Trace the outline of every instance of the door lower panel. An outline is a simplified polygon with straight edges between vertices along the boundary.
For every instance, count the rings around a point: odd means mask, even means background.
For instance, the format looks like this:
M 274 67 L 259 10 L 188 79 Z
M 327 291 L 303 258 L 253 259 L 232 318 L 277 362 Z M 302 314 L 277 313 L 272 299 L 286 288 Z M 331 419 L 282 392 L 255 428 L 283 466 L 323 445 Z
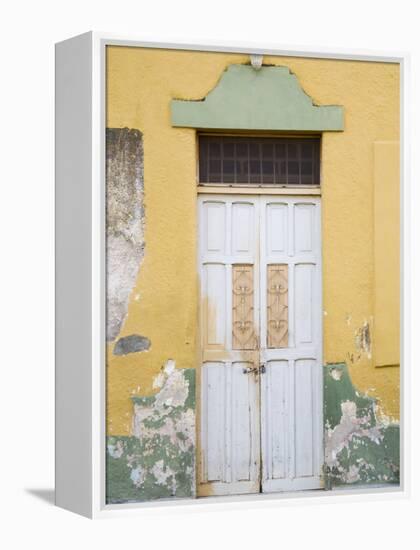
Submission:
M 258 386 L 253 379 L 254 375 L 244 373 L 253 366 L 250 362 L 237 361 L 232 363 L 228 362 L 207 362 L 202 366 L 201 381 L 202 392 L 201 423 L 201 484 L 198 495 L 221 494 L 239 494 L 259 491 L 259 470 L 260 466 L 259 449 L 259 409 Z

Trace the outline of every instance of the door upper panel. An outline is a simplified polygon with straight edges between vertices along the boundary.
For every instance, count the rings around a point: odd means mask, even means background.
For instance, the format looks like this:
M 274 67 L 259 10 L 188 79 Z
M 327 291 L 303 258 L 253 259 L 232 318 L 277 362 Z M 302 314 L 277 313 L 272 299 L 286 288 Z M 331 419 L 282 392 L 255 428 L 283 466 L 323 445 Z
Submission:
M 259 235 L 258 229 L 259 217 L 258 199 L 249 197 L 205 197 L 199 197 L 200 252 L 199 257 L 201 288 L 201 342 L 203 359 L 243 360 L 249 358 L 242 352 L 255 350 L 259 324 L 259 284 L 258 257 Z

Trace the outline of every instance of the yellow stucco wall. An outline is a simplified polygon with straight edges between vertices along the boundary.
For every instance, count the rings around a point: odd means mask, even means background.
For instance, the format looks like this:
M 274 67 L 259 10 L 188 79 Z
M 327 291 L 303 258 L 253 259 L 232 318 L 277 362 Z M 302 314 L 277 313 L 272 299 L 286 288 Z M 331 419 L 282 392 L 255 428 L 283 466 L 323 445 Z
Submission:
M 174 359 L 178 368 L 193 368 L 197 366 L 198 346 L 198 296 L 196 254 L 196 160 L 195 133 L 194 129 L 172 128 L 170 121 L 170 99 L 196 99 L 204 97 L 217 83 L 223 71 L 229 64 L 249 62 L 245 55 L 117 47 L 109 47 L 107 54 L 107 126 L 138 129 L 143 133 L 144 145 L 145 238 L 146 247 L 136 286 L 133 290 L 125 323 L 119 337 L 135 333 L 147 336 L 153 342 L 147 352 L 117 356 L 112 355 L 113 344 L 109 344 L 107 374 L 107 406 L 108 434 L 130 434 L 132 409 L 131 396 L 153 394 L 152 382 L 167 359 Z M 302 87 L 317 103 L 343 105 L 345 112 L 345 132 L 324 133 L 322 146 L 323 276 L 324 311 L 324 362 L 348 362 L 352 380 L 359 390 L 379 398 L 383 411 L 396 419 L 399 414 L 399 367 L 375 368 L 372 351 L 360 349 L 358 333 L 367 322 L 371 335 L 374 318 L 374 141 L 399 141 L 399 66 L 393 64 L 290 58 L 265 56 L 264 63 L 288 66 L 297 76 Z
M 374 144 L 374 272 L 375 279 L 374 294 L 374 365 L 379 366 L 386 366 L 399 364 L 400 360 L 399 345 L 400 308 L 399 245 L 400 206 L 399 193 L 399 143 L 390 141 L 379 141 Z

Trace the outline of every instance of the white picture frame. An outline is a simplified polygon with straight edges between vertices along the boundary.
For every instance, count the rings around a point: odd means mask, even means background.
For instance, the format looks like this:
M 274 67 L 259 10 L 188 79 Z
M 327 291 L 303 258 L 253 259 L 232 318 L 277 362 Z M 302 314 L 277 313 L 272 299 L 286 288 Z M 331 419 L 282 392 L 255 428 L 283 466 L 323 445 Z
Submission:
M 408 165 L 409 116 L 407 110 L 408 101 L 409 57 L 406 53 L 389 54 L 385 52 L 320 50 L 315 51 L 283 45 L 209 44 L 163 43 L 94 32 L 89 32 L 56 44 L 56 337 L 56 505 L 90 518 L 108 517 L 151 507 L 172 506 L 209 506 L 252 501 L 266 505 L 275 501 L 305 498 L 316 501 L 346 498 L 379 499 L 386 493 L 389 498 L 399 498 L 408 494 L 410 472 L 406 445 L 408 437 L 406 417 L 408 408 L 409 359 L 404 351 L 408 349 L 408 332 L 403 329 L 408 320 L 410 299 L 407 281 L 408 249 L 406 242 L 410 224 L 408 204 L 410 200 Z M 105 52 L 108 45 L 243 53 L 398 63 L 400 67 L 401 91 L 401 302 L 402 306 L 401 325 L 402 344 L 401 371 L 401 487 L 354 489 L 333 493 L 328 492 L 289 494 L 265 494 L 178 500 L 109 505 L 105 503 L 105 218 Z

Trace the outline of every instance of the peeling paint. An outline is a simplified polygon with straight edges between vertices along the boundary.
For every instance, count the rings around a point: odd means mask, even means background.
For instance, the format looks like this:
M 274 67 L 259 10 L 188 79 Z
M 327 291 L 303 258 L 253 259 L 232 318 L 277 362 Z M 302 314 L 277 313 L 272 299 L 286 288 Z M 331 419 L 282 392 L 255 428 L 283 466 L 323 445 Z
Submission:
M 158 485 L 165 485 L 169 477 L 174 478 L 174 472 L 170 468 L 165 466 L 163 459 L 162 459 L 157 462 L 153 465 L 152 472 Z
M 346 365 L 342 364 L 326 365 L 324 380 L 325 460 L 326 486 L 356 483 L 399 483 L 399 425 L 395 423 L 390 423 L 388 419 L 381 416 L 376 402 L 373 398 L 360 394 L 353 386 Z
M 134 409 L 132 436 L 108 437 L 107 474 L 107 502 L 122 502 L 148 500 L 156 498 L 181 497 L 191 497 L 195 495 L 195 369 L 176 369 L 175 361 L 168 360 L 158 376 L 155 387 L 161 388 L 153 397 L 132 397 Z
M 332 368 L 329 372 L 330 376 L 335 380 L 340 380 L 342 376 L 342 370 L 337 368 Z
M 371 340 L 369 323 L 366 320 L 361 327 L 355 331 L 355 345 L 356 349 L 359 353 L 363 353 L 367 354 L 368 358 L 371 359 Z
M 126 128 L 106 128 L 106 226 L 107 234 L 106 239 L 107 289 L 107 341 L 113 341 L 118 335 L 127 313 L 130 294 L 134 286 L 144 251 L 143 171 L 143 154 L 142 135 L 140 131 Z

